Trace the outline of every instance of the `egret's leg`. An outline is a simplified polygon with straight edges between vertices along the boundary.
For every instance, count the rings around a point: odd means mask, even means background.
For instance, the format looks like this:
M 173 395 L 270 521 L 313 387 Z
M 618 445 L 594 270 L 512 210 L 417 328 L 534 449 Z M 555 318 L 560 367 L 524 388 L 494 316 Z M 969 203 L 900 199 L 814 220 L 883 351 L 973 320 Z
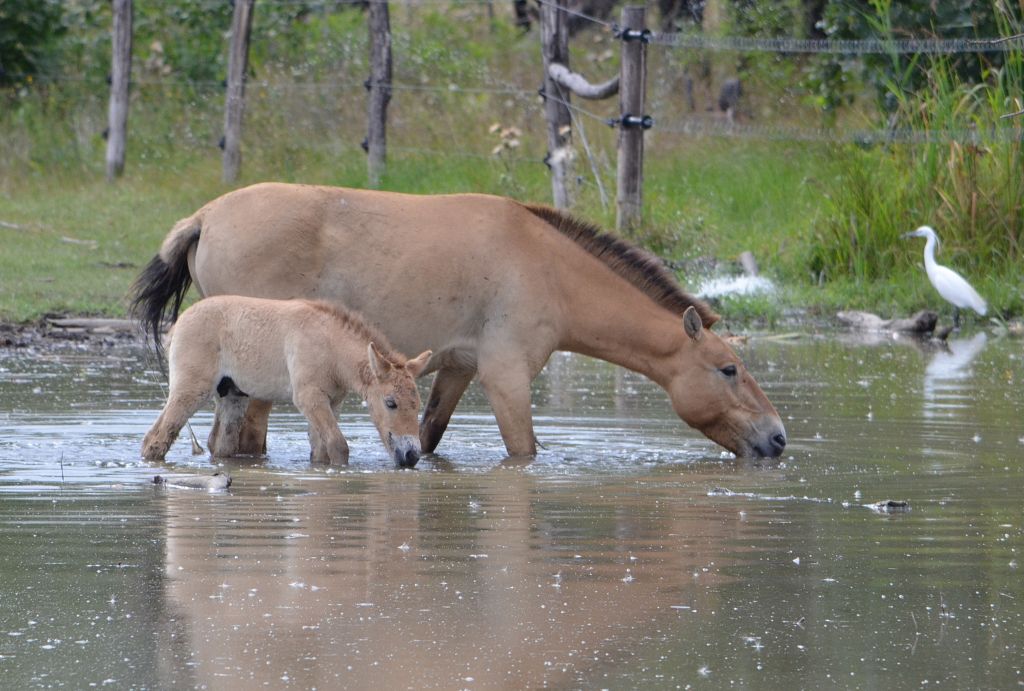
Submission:
M 959 332 L 960 328 L 960 311 L 959 307 L 954 306 L 954 330 Z

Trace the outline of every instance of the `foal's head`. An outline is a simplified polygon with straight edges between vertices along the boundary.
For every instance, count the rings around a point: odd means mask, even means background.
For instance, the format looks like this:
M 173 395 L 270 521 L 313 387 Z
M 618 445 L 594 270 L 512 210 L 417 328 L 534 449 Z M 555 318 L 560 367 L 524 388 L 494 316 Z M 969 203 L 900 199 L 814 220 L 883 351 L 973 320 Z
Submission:
M 426 351 L 415 358 L 405 362 L 383 355 L 371 341 L 367 348 L 370 376 L 365 395 L 371 417 L 385 446 L 399 467 L 415 467 L 421 452 L 418 421 L 421 402 L 415 380 L 425 367 L 431 355 L 431 351 Z
M 776 410 L 730 346 L 718 335 L 704 327 L 701 318 L 692 306 L 683 315 L 684 339 L 675 374 L 668 383 L 667 387 L 674 409 L 683 420 L 738 456 L 749 457 L 778 457 L 786 446 L 785 428 Z

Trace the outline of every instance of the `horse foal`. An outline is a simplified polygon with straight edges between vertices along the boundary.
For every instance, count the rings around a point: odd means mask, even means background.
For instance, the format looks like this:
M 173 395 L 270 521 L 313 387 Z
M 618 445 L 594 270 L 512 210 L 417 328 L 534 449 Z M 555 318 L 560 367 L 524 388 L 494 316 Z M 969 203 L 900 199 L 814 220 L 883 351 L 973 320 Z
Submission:
M 217 422 L 211 438 L 218 455 L 230 456 L 238 452 L 240 431 L 250 396 L 264 401 L 292 401 L 308 421 L 312 462 L 348 463 L 349 447 L 337 424 L 337 410 L 346 394 L 353 389 L 363 396 L 386 449 L 400 467 L 414 467 L 421 452 L 418 430 L 420 399 L 415 380 L 425 367 L 432 353 L 428 350 L 410 361 L 391 349 L 384 337 L 356 315 L 321 302 L 304 300 L 270 300 L 236 296 L 219 296 L 203 299 L 184 312 L 169 334 L 169 393 L 166 405 L 143 441 L 142 454 L 146 460 L 162 460 L 187 420 L 216 392 Z

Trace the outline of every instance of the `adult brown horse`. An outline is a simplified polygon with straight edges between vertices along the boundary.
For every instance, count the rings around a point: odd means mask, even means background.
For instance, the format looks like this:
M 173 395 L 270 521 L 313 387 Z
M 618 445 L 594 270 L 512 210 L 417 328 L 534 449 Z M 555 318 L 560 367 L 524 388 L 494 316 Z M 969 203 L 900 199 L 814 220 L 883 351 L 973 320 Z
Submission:
M 234 294 L 283 299 L 298 297 L 325 300 L 360 312 L 402 352 L 434 351 L 424 373 L 436 372 L 419 431 L 423 452 L 434 451 L 466 386 L 478 375 L 510 455 L 535 454 L 530 385 L 555 349 L 600 358 L 644 374 L 666 390 L 678 417 L 739 456 L 780 456 L 787 442 L 780 416 L 731 348 L 709 328 L 718 318 L 706 304 L 683 292 L 658 259 L 630 244 L 550 208 L 528 205 L 506 198 L 473 194 L 430 196 L 265 182 L 225 194 L 176 224 L 134 285 L 133 310 L 156 339 L 166 317 L 175 318 L 191 281 L 202 295 Z M 263 453 L 270 403 L 252 403 L 247 417 L 243 451 Z

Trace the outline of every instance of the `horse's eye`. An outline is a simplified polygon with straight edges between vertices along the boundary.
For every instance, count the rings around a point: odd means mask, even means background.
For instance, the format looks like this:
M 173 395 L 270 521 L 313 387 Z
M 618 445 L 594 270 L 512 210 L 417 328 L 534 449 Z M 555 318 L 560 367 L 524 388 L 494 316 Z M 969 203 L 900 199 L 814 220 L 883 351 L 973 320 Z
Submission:
M 737 369 L 735 365 L 728 365 L 720 369 L 720 372 L 727 377 L 735 377 L 737 373 Z
M 390 396 L 385 398 L 385 404 L 387 408 L 392 409 L 397 409 L 398 405 L 394 398 Z

